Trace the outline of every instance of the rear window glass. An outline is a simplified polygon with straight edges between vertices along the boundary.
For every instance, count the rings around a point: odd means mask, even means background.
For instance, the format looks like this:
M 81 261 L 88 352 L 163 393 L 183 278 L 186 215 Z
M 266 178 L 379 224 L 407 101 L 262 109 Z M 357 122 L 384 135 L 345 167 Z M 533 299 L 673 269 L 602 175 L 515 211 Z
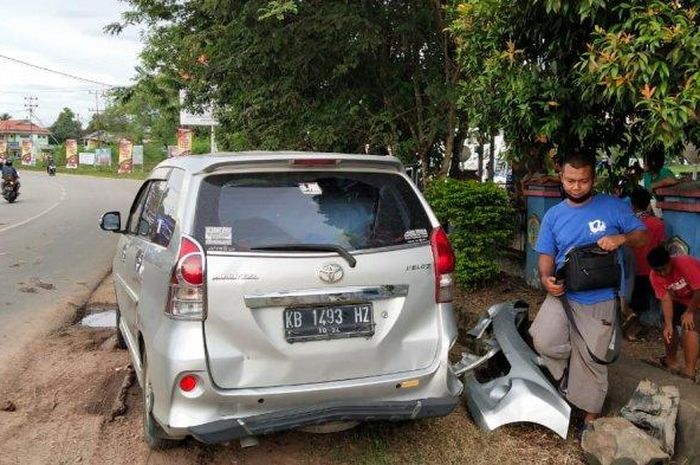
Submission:
M 430 225 L 427 215 L 415 193 L 405 179 L 397 175 L 379 173 L 307 172 L 289 173 L 264 173 L 211 175 L 204 179 L 199 193 L 195 224 L 195 236 L 208 250 L 231 251 L 278 245 L 307 244 L 328 244 L 339 245 L 350 251 L 428 241 Z

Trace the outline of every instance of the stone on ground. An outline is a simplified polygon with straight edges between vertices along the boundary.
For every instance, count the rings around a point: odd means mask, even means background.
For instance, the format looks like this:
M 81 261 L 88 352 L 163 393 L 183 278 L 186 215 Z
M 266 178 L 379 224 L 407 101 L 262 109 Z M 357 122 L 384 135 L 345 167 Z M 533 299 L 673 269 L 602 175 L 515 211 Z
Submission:
M 587 462 L 593 465 L 645 465 L 668 464 L 670 460 L 670 456 L 660 448 L 652 438 L 624 418 L 618 417 L 600 418 L 593 423 L 593 431 L 584 432 L 581 443 Z
M 644 431 L 657 441 L 661 448 L 673 457 L 676 432 L 676 423 L 680 401 L 679 389 L 675 386 L 659 386 L 648 380 L 641 380 L 630 400 L 621 411 L 622 416 Z

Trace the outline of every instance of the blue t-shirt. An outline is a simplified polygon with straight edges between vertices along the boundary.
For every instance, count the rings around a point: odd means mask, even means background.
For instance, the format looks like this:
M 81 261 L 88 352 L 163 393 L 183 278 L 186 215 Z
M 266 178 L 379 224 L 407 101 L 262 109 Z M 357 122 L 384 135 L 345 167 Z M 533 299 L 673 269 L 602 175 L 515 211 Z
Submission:
M 572 206 L 565 200 L 554 206 L 546 212 L 541 225 L 535 249 L 538 253 L 555 257 L 556 269 L 560 268 L 564 262 L 566 253 L 572 248 L 597 242 L 601 237 L 626 233 L 645 228 L 643 224 L 634 214 L 627 204 L 618 198 L 603 194 L 596 194 L 589 202 L 581 206 Z M 577 292 L 567 291 L 567 297 L 572 300 L 581 304 L 589 305 L 613 299 L 615 291 L 611 288 Z

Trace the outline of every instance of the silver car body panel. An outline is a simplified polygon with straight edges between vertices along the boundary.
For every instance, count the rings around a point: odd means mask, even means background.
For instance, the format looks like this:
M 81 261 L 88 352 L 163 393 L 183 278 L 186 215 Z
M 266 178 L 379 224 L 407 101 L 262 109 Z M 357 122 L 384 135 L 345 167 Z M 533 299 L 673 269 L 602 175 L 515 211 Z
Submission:
M 422 195 L 404 174 L 402 164 L 393 157 L 323 154 L 341 161 L 336 167 L 291 167 L 291 159 L 318 158 L 318 154 L 289 152 L 280 154 L 260 153 L 185 157 L 163 161 L 157 168 L 177 169 L 185 171 L 172 239 L 166 248 L 131 234 L 122 234 L 113 264 L 115 286 L 122 315 L 121 327 L 140 382 L 142 378 L 141 354 L 145 352 L 154 396 L 153 417 L 172 438 L 193 434 L 191 428 L 233 419 L 245 422 L 245 418 L 325 404 L 337 409 L 338 400 L 349 403 L 398 402 L 419 404 L 427 399 L 458 399 L 464 385 L 449 367 L 448 352 L 458 335 L 451 303 L 435 304 L 435 276 L 432 267 L 415 266 L 434 263 L 430 244 L 415 244 L 351 252 L 358 264 L 352 269 L 338 254 L 323 252 L 208 252 L 206 259 L 206 319 L 202 321 L 171 320 L 164 312 L 168 297 L 168 287 L 182 234 L 192 234 L 198 190 L 204 177 L 213 174 L 328 170 L 389 173 L 406 178 L 434 228 L 440 225 Z M 281 328 L 284 307 L 360 302 L 372 302 L 375 328 L 374 336 L 288 344 Z M 317 270 L 330 262 L 343 267 L 344 278 L 330 285 L 319 279 Z M 184 393 L 176 386 L 184 373 L 197 374 L 200 382 L 194 392 Z
M 240 419 L 272 412 L 313 406 L 340 400 L 350 403 L 368 401 L 406 401 L 430 398 L 457 398 L 462 391 L 462 384 L 449 368 L 448 359 L 437 359 L 426 368 L 407 372 L 353 379 L 294 385 L 287 385 L 259 388 L 222 389 L 215 385 L 208 373 L 204 350 L 202 322 L 163 320 L 158 331 L 158 344 L 148 345 L 149 369 L 155 393 L 155 401 L 153 414 L 169 435 L 175 437 L 188 435 L 188 428 L 225 419 Z M 439 310 L 440 319 L 445 322 L 440 351 L 446 355 L 449 348 L 449 337 L 456 334 L 451 306 L 442 304 Z M 176 383 L 184 372 L 197 374 L 203 383 L 192 396 L 176 389 Z
M 387 285 L 383 286 L 366 286 L 346 287 L 334 289 L 320 288 L 301 291 L 276 292 L 260 295 L 244 295 L 244 301 L 246 306 L 251 309 L 270 307 L 284 307 L 306 305 L 342 304 L 356 302 L 383 300 L 393 298 L 406 297 L 408 293 L 408 285 Z
M 568 431 L 571 408 L 541 371 L 537 354 L 525 343 L 518 331 L 516 322 L 527 315 L 527 309 L 518 307 L 511 303 L 500 303 L 488 309 L 488 316 L 483 318 L 470 333 L 478 339 L 482 339 L 490 349 L 485 355 L 465 354 L 463 361 L 452 367 L 455 373 L 464 374 L 465 391 L 463 395 L 467 400 L 470 412 L 481 428 L 491 431 L 505 424 L 521 422 L 537 423 L 550 429 L 565 439 Z M 474 369 L 485 362 L 499 351 L 503 353 L 511 367 L 507 374 L 482 383 L 477 380 Z
M 440 321 L 435 311 L 434 292 L 434 274 L 432 267 L 416 271 L 406 272 L 407 267 L 417 264 L 433 263 L 431 248 L 425 247 L 357 255 L 357 265 L 352 269 L 335 254 L 306 255 L 270 254 L 257 257 L 208 254 L 207 263 L 210 276 L 227 273 L 242 273 L 257 276 L 257 280 L 230 281 L 209 279 L 207 284 L 208 312 L 204 327 L 209 368 L 216 385 L 222 388 L 245 388 L 290 385 L 357 378 L 424 369 L 439 358 Z M 300 299 L 251 299 L 251 295 L 289 288 L 286 293 L 304 295 L 303 302 L 323 302 L 333 295 L 345 302 L 360 302 L 356 288 L 367 287 L 395 288 L 407 291 L 372 295 L 374 334 L 370 337 L 310 341 L 291 344 L 285 340 L 284 319 L 285 303 Z M 344 267 L 345 275 L 341 282 L 313 292 L 321 283 L 316 271 L 329 262 Z M 254 308 L 246 306 L 246 297 L 253 302 Z M 272 305 L 260 307 L 261 300 L 266 300 Z

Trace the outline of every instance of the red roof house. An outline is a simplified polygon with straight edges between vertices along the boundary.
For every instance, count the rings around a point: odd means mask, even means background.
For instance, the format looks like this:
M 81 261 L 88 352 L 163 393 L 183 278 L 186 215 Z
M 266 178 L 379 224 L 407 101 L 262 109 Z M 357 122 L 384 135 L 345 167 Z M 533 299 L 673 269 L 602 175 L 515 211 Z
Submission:
M 16 134 L 23 135 L 28 135 L 32 134 L 49 136 L 51 133 L 48 129 L 33 123 L 27 120 L 6 120 L 4 121 L 0 121 L 0 135 L 12 135 Z

